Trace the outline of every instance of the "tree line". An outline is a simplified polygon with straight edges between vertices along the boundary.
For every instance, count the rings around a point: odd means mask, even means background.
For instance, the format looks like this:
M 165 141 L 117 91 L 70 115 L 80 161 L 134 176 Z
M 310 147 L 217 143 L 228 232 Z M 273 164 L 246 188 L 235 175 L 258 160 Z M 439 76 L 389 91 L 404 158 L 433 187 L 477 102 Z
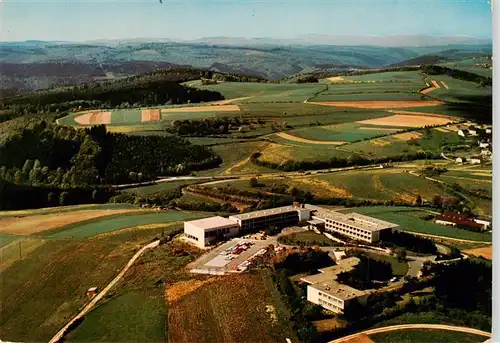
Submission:
M 441 66 L 433 65 L 422 66 L 422 71 L 428 75 L 446 75 L 460 80 L 473 82 L 485 86 L 492 86 L 492 78 L 483 76 L 463 70 L 453 69 Z

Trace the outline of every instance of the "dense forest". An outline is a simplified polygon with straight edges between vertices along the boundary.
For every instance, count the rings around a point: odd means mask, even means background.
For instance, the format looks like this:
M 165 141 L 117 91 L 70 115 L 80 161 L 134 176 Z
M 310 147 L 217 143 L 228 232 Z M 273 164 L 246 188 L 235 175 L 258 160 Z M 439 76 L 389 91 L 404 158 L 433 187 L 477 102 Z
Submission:
M 49 124 L 39 121 L 8 135 L 2 135 L 0 143 L 0 178 L 18 185 L 31 185 L 35 186 L 46 185 L 63 188 L 136 182 L 149 180 L 161 175 L 177 175 L 204 168 L 216 167 L 222 160 L 205 147 L 194 145 L 177 136 L 129 136 L 122 134 L 108 133 L 104 124 L 83 130 Z

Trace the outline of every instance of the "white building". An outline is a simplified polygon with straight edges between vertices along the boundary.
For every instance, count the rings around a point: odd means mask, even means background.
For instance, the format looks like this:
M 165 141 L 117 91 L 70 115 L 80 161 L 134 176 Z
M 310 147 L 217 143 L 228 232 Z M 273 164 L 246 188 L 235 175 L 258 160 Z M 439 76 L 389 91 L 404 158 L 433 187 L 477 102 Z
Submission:
M 459 157 L 455 159 L 456 163 L 465 163 L 466 161 L 466 159 L 462 157 Z
M 477 130 L 475 129 L 469 129 L 468 132 L 471 136 L 477 136 Z
M 236 236 L 239 232 L 240 227 L 239 227 L 238 223 L 232 220 L 218 216 L 184 222 L 184 238 L 194 244 L 203 249 L 211 244 L 221 235 L 229 237 Z
M 458 133 L 459 136 L 465 137 L 466 135 L 465 130 L 459 130 Z
M 393 229 L 399 228 L 399 226 L 395 224 L 367 216 L 355 213 L 350 213 L 346 214 L 338 212 L 315 207 L 311 215 L 313 220 L 318 220 L 324 222 L 324 230 L 327 232 L 335 232 L 356 240 L 364 241 L 370 243 L 374 243 L 391 234 Z
M 307 283 L 307 300 L 324 308 L 335 313 L 343 313 L 349 310 L 349 305 L 356 300 L 363 304 L 366 302 L 370 292 L 362 291 L 341 283 L 337 282 L 337 275 L 341 273 L 350 271 L 359 263 L 359 259 L 355 257 L 339 260 L 337 265 L 330 267 L 319 269 L 319 274 L 307 276 L 300 279 L 303 282 Z
M 491 223 L 491 221 L 490 220 L 478 217 L 476 218 L 474 218 L 473 221 L 481 225 L 483 225 L 484 230 L 486 230 L 490 227 Z
M 482 148 L 488 148 L 490 144 L 487 142 L 477 142 L 479 143 L 479 147 Z
M 284 227 L 297 225 L 299 222 L 309 220 L 311 211 L 299 205 L 293 205 L 291 206 L 285 206 L 276 208 L 257 211 L 235 215 L 229 217 L 229 219 L 237 223 L 240 227 L 242 232 L 260 230 L 264 230 L 271 226 Z
M 469 160 L 470 163 L 473 164 L 480 164 L 482 162 L 480 158 L 478 157 L 471 157 Z

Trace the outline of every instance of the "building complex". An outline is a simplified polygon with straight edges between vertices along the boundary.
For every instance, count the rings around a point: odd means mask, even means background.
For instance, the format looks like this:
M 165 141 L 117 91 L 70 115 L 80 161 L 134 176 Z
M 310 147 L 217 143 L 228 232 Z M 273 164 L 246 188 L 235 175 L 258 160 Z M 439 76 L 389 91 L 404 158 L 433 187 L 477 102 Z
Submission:
M 399 226 L 391 223 L 355 213 L 346 214 L 311 205 L 294 204 L 293 205 L 229 216 L 230 218 L 216 217 L 184 222 L 184 237 L 202 249 L 213 243 L 220 234 L 228 237 L 259 231 L 274 226 L 281 228 L 307 222 L 310 229 L 341 234 L 355 240 L 373 243 L 383 239 Z
M 319 269 L 319 274 L 307 276 L 299 280 L 307 284 L 307 300 L 315 304 L 319 305 L 328 310 L 337 313 L 345 313 L 353 302 L 357 301 L 361 303 L 366 303 L 370 292 L 356 289 L 347 285 L 337 282 L 337 275 L 343 272 L 349 272 L 359 263 L 359 259 L 355 257 L 351 257 L 337 261 L 337 265 L 321 269 Z

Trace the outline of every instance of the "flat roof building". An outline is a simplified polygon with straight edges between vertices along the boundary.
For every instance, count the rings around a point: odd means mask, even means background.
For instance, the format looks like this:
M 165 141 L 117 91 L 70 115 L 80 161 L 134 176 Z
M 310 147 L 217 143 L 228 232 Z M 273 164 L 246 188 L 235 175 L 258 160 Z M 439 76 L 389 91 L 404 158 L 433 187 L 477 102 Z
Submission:
M 325 231 L 335 232 L 356 240 L 365 241 L 369 243 L 374 243 L 385 237 L 391 233 L 393 229 L 399 228 L 398 225 L 371 217 L 355 213 L 348 213 L 346 214 L 321 208 L 314 206 L 306 206 L 313 211 L 311 215 L 314 221 L 319 220 L 325 222 Z
M 276 226 L 281 227 L 297 225 L 300 221 L 309 219 L 310 210 L 308 210 L 300 206 L 284 206 L 277 208 L 262 210 L 236 215 L 230 216 L 229 219 L 238 223 L 242 232 L 267 229 L 270 226 Z
M 201 248 L 205 248 L 214 242 L 220 236 L 232 237 L 237 235 L 239 231 L 239 226 L 237 222 L 220 216 L 216 216 L 207 218 L 184 222 L 184 238 Z
M 351 257 L 339 261 L 337 265 L 330 267 L 319 269 L 320 274 L 312 275 L 299 279 L 308 284 L 307 289 L 307 300 L 335 313 L 344 313 L 352 302 L 357 300 L 362 303 L 365 303 L 370 292 L 356 289 L 347 285 L 337 282 L 337 277 L 339 273 L 351 271 L 359 262 L 359 258 Z

